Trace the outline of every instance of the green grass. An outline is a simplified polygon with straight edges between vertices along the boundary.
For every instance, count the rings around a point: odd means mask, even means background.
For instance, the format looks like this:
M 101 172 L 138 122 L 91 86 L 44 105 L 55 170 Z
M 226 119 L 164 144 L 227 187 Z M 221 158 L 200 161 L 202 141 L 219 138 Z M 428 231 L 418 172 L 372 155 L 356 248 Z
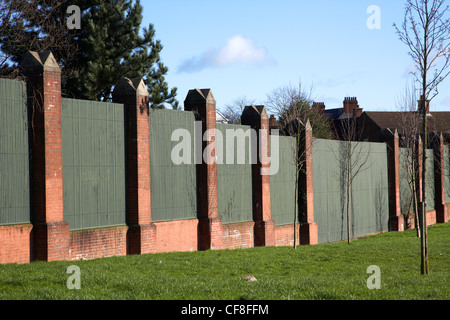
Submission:
M 288 247 L 267 247 L 233 250 L 153 254 L 106 258 L 84 261 L 46 262 L 0 265 L 0 299 L 121 299 L 208 300 L 263 299 L 269 300 L 308 299 L 375 299 L 390 300 L 405 299 L 450 300 L 450 223 L 429 227 L 429 254 L 430 272 L 428 276 L 420 275 L 420 245 L 414 231 L 384 233 L 353 241 L 350 246 L 345 242 L 312 246 L 302 246 L 295 249 Z M 69 265 L 77 265 L 81 271 L 81 290 L 69 290 L 65 284 L 69 276 L 66 271 Z M 378 265 L 381 271 L 381 289 L 368 290 L 366 283 L 369 276 L 366 271 L 370 265 Z M 248 282 L 242 277 L 252 274 L 258 281 Z

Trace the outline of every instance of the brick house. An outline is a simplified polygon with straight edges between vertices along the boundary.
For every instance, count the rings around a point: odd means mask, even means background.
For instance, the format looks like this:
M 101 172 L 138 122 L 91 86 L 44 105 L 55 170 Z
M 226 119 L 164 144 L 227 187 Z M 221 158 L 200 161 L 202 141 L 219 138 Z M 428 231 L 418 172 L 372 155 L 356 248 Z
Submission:
M 378 142 L 383 141 L 382 133 L 387 129 L 394 130 L 396 128 L 400 136 L 406 133 L 410 124 L 409 119 L 414 116 L 417 112 L 399 111 L 364 111 L 359 105 L 356 97 L 346 97 L 343 102 L 343 108 L 325 109 L 324 103 L 318 102 L 313 103 L 313 107 L 320 108 L 327 117 L 333 124 L 333 127 L 336 137 L 341 137 L 341 124 L 343 119 L 353 119 L 356 123 L 357 130 L 361 141 Z M 446 143 L 450 142 L 450 111 L 441 111 L 437 112 L 427 112 L 429 132 L 442 132 Z
M 397 129 L 400 136 L 404 135 L 408 130 L 408 124 L 407 119 L 411 116 L 412 112 L 374 112 L 370 111 L 368 112 L 364 112 L 359 120 L 359 124 L 362 131 L 363 140 L 374 142 L 378 142 L 382 141 L 381 132 L 386 129 Z M 428 118 L 428 125 L 429 131 L 442 132 L 446 142 L 450 142 L 450 112 L 429 112 L 427 116 Z

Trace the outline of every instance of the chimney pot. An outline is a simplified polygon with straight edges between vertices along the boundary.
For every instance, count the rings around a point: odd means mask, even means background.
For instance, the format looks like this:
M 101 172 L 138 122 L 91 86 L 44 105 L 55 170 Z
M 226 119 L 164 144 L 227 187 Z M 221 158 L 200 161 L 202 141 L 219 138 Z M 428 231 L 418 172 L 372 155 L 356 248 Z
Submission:
M 326 107 L 325 106 L 324 102 L 313 102 L 312 108 L 318 110 L 318 111 L 323 113 L 324 112 Z

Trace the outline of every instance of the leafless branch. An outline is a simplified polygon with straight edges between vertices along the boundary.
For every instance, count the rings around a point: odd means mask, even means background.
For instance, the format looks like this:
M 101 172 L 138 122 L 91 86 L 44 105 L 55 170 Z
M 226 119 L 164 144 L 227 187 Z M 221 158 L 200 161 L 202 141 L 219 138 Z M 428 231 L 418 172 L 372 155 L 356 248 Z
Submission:
M 70 4 L 66 0 L 0 0 L 0 75 L 3 77 L 16 78 L 18 74 L 18 63 L 23 55 L 28 51 L 51 51 L 57 60 L 61 63 L 62 69 L 62 81 L 72 76 L 72 71 L 64 68 L 65 62 L 70 61 L 75 58 L 78 48 L 73 38 L 77 31 L 68 29 L 66 23 L 66 7 Z

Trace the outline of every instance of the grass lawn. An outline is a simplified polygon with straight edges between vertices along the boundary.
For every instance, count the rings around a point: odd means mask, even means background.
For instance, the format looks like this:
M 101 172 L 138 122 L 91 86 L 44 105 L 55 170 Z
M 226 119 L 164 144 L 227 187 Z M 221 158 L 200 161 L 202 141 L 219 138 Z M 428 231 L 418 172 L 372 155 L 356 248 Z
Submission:
M 430 274 L 426 276 L 420 274 L 420 244 L 413 231 L 384 233 L 353 241 L 350 246 L 345 242 L 312 246 L 302 246 L 295 249 L 288 247 L 266 247 L 232 250 L 153 254 L 106 258 L 83 261 L 47 262 L 35 262 L 28 264 L 16 264 L 0 265 L 0 299 L 21 300 L 61 299 L 65 300 L 80 299 L 114 299 L 129 300 L 148 299 L 179 300 L 231 300 L 240 299 L 289 300 L 320 299 L 357 300 L 370 299 L 393 300 L 401 299 L 450 300 L 450 223 L 429 227 L 429 254 Z M 81 289 L 69 290 L 66 285 L 68 277 L 67 268 L 72 265 L 79 266 L 81 274 Z M 378 265 L 381 273 L 381 289 L 368 289 L 366 283 L 371 274 L 366 273 L 370 265 Z M 242 277 L 252 274 L 258 281 L 248 282 Z

